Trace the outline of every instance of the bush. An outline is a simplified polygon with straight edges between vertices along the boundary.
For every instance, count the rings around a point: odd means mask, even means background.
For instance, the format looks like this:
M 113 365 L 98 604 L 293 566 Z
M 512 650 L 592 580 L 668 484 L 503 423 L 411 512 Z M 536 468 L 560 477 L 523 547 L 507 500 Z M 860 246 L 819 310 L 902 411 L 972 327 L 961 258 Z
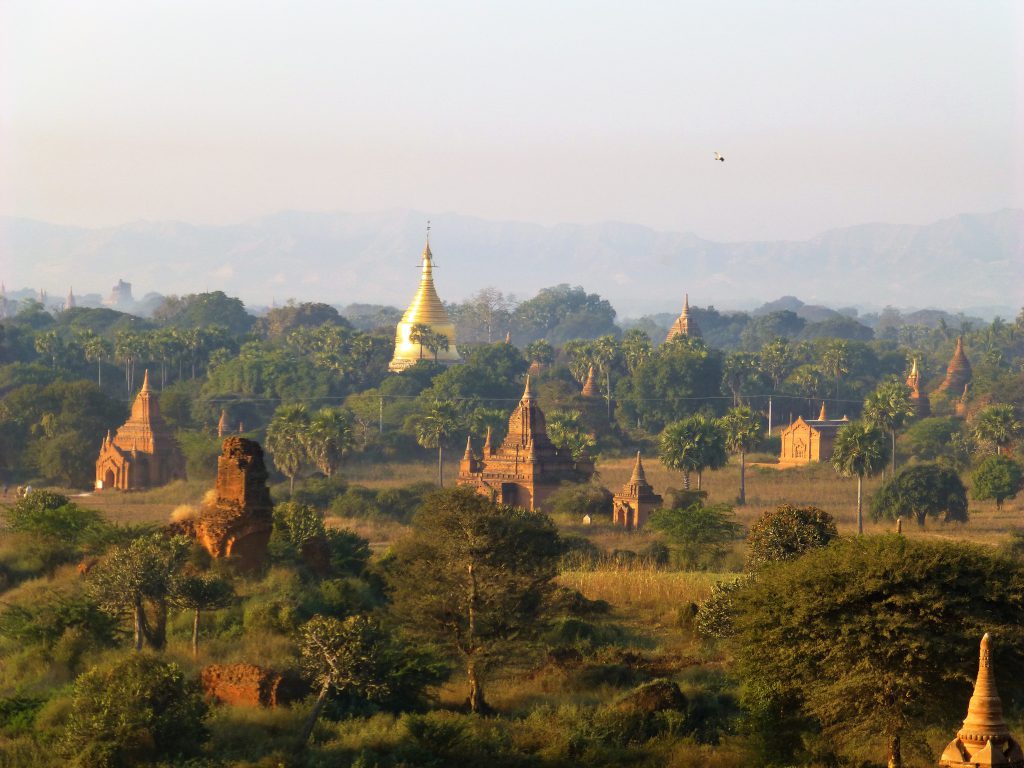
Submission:
M 747 538 L 747 564 L 749 569 L 755 570 L 773 562 L 779 562 L 797 557 L 809 549 L 826 545 L 839 535 L 834 520 L 830 514 L 814 506 L 800 507 L 786 504 L 764 513 L 752 527 Z
M 111 666 L 94 669 L 79 678 L 74 685 L 73 708 L 61 741 L 61 751 L 74 765 L 101 768 L 149 763 L 154 759 L 175 759 L 197 753 L 207 734 L 203 721 L 207 713 L 207 706 L 195 681 L 187 680 L 177 665 L 146 654 L 137 654 Z
M 742 528 L 734 519 L 732 508 L 727 505 L 704 506 L 698 503 L 682 509 L 660 509 L 653 514 L 648 524 L 654 530 L 664 533 L 675 549 L 681 566 L 688 569 L 700 568 L 709 569 L 718 565 L 726 553 L 728 545 L 740 534 Z
M 872 500 L 871 513 L 873 519 L 906 517 L 915 519 L 918 525 L 923 525 L 927 516 L 937 517 L 943 513 L 943 522 L 957 521 L 966 522 L 968 515 L 966 490 L 956 471 L 934 464 L 920 464 L 904 468 L 886 482 Z
M 607 489 L 596 484 L 587 483 L 585 484 L 567 484 L 562 486 L 549 497 L 548 504 L 551 514 L 561 515 L 570 518 L 579 519 L 588 514 L 594 519 L 609 517 L 612 508 L 613 494 Z

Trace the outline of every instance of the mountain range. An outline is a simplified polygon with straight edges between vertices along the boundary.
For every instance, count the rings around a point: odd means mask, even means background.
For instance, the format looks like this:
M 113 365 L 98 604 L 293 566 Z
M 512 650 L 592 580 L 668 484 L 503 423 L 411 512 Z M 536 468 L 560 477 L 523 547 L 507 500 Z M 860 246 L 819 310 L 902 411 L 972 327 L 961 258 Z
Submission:
M 1007 209 L 985 214 L 963 214 L 921 226 L 876 223 L 831 230 L 805 241 L 714 242 L 690 233 L 665 232 L 627 223 L 542 225 L 404 210 L 374 213 L 283 212 L 225 226 L 141 221 L 115 227 L 90 229 L 0 216 L 0 278 L 8 288 L 32 287 L 62 296 L 72 284 L 77 293 L 106 292 L 120 278 L 133 283 L 136 298 L 147 292 L 184 294 L 219 289 L 256 306 L 293 297 L 341 305 L 358 302 L 405 306 L 415 289 L 426 224 L 430 218 L 437 290 L 446 301 L 462 300 L 488 285 L 526 299 L 543 287 L 568 282 L 606 297 L 622 316 L 677 310 L 686 291 L 694 304 L 725 309 L 754 307 L 773 297 L 792 293 L 817 304 L 879 308 L 886 305 L 974 312 L 997 309 L 1012 317 L 1024 299 L 1024 210 Z

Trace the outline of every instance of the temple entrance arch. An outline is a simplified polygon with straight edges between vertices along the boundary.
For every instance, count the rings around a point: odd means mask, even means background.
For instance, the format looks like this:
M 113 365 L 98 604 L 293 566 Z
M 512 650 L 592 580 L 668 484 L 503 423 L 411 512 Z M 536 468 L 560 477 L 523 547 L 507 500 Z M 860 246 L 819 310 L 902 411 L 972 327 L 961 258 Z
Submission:
M 103 478 L 103 489 L 115 487 L 115 475 L 112 469 L 108 468 L 105 472 Z

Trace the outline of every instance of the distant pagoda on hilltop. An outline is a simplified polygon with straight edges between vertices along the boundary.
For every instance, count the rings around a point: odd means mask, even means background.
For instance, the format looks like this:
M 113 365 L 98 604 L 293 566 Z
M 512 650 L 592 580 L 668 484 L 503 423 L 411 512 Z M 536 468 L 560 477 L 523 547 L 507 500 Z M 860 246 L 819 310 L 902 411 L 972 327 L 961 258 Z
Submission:
M 684 305 L 681 314 L 675 321 L 669 331 L 666 338 L 666 343 L 680 336 L 685 336 L 691 338 L 701 338 L 701 332 L 699 327 L 694 319 L 690 317 L 690 311 L 687 292 L 684 296 Z
M 432 273 L 433 267 L 431 250 L 428 237 L 422 256 L 422 269 L 420 285 L 408 308 L 396 328 L 394 357 L 388 367 L 391 372 L 401 372 L 425 359 L 447 364 L 456 364 L 462 362 L 456 346 L 456 331 L 435 289 Z M 436 353 L 410 338 L 416 326 L 426 326 L 431 331 L 447 338 L 448 344 L 447 349 L 438 349 Z

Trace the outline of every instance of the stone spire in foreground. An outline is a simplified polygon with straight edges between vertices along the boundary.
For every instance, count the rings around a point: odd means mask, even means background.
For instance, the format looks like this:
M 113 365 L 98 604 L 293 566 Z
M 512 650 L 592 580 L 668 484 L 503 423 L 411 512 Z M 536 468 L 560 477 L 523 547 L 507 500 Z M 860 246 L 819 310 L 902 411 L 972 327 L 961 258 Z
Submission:
M 433 332 L 447 337 L 449 345 L 447 350 L 439 350 L 436 356 L 436 361 L 448 364 L 458 363 L 462 361 L 456 346 L 456 331 L 435 289 L 432 274 L 433 267 L 432 254 L 428 239 L 422 255 L 422 268 L 420 285 L 408 308 L 396 328 L 395 348 L 393 357 L 388 369 L 393 372 L 401 372 L 414 365 L 420 360 L 435 360 L 435 354 L 413 340 L 409 337 L 415 325 L 427 325 Z
M 1004 719 L 1001 700 L 997 691 L 990 649 L 990 636 L 986 633 L 981 640 L 979 670 L 973 693 L 968 706 L 967 716 L 955 739 L 945 748 L 938 765 L 950 768 L 979 768 L 983 766 L 1003 766 L 1007 768 L 1024 768 L 1024 754 L 1019 743 L 1013 738 Z

